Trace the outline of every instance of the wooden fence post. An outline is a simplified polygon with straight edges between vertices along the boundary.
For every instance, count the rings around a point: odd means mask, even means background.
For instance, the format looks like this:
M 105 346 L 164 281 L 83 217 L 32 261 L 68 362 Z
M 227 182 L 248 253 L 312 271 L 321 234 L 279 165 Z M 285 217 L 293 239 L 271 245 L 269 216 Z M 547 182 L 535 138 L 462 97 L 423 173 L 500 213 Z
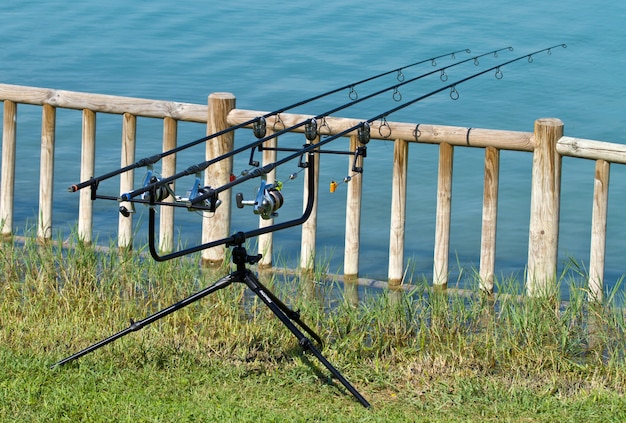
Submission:
M 486 294 L 493 294 L 495 264 L 497 215 L 498 207 L 499 166 L 500 154 L 499 150 L 493 147 L 486 147 L 485 153 L 484 187 L 482 221 L 481 244 L 481 251 L 479 275 L 480 275 L 480 287 Z
M 161 206 L 159 210 L 159 251 L 167 253 L 172 252 L 174 244 L 174 223 L 175 207 L 165 206 Z M 163 152 L 176 148 L 177 142 L 177 120 L 170 117 L 165 117 L 163 121 Z M 162 169 L 161 173 L 162 177 L 169 177 L 176 173 L 176 154 L 171 154 L 162 158 Z M 175 200 L 170 196 L 163 201 L 168 202 L 172 202 Z M 171 187 L 175 193 L 175 182 L 171 182 Z
M 94 176 L 95 167 L 96 129 L 96 113 L 88 109 L 83 109 L 82 118 L 82 141 L 81 158 L 80 181 L 85 181 Z M 91 244 L 92 240 L 93 224 L 93 201 L 91 197 L 91 189 L 82 189 L 79 194 L 78 235 L 79 240 L 87 244 Z
M 228 237 L 230 233 L 231 201 L 232 194 L 231 189 L 220 193 L 221 204 L 210 219 L 203 219 L 202 242 L 204 243 Z M 228 128 L 227 115 L 236 106 L 236 97 L 232 93 L 218 92 L 209 95 L 208 100 L 207 135 L 213 134 Z M 205 184 L 216 187 L 226 184 L 230 181 L 233 165 L 232 157 L 220 161 L 209 167 L 205 173 Z M 214 159 L 232 150 L 234 146 L 234 132 L 230 132 L 207 141 L 206 146 L 206 160 Z M 223 245 L 202 251 L 202 260 L 205 264 L 214 265 L 220 265 L 226 260 L 226 247 Z M 206 216 L 210 212 L 203 212 Z
M 5 99 L 4 104 L 2 148 L 2 158 L 0 210 L 0 229 L 2 236 L 10 237 L 12 233 L 13 223 L 15 167 L 16 132 L 17 112 L 17 103 Z
M 362 173 L 354 173 L 351 177 L 350 183 L 347 184 L 346 203 L 344 252 L 344 262 L 343 266 L 344 280 L 344 299 L 350 304 L 356 307 L 359 303 L 358 279 L 359 265 L 360 235 L 360 231 L 362 195 L 363 177 Z M 351 156 L 348 161 L 348 174 L 353 173 L 353 166 L 363 167 L 363 156 L 358 156 L 356 164 Z M 359 144 L 358 137 L 356 134 L 350 136 L 350 146 L 349 151 L 355 152 Z
M 438 182 L 435 238 L 434 253 L 433 278 L 433 286 L 446 289 L 447 285 L 449 270 L 448 266 L 449 256 L 452 187 L 453 159 L 453 146 L 447 143 L 441 143 L 439 149 Z
M 129 113 L 123 113 L 123 119 L 122 130 L 121 167 L 127 166 L 135 162 L 136 138 L 136 116 Z M 128 249 L 132 248 L 132 233 L 133 215 L 126 217 L 119 213 L 118 224 L 118 249 Z M 125 193 L 134 189 L 134 172 L 125 172 L 120 175 L 120 193 Z M 132 204 L 128 202 L 122 202 L 120 205 L 131 209 Z
M 344 254 L 344 276 L 347 281 L 353 282 L 358 278 L 359 262 L 360 236 L 360 228 L 363 178 L 361 173 L 355 173 L 347 185 L 346 216 L 345 231 Z M 357 134 L 350 137 L 350 151 L 355 151 L 358 146 Z M 352 174 L 353 158 L 348 159 L 348 172 Z M 360 156 L 355 166 L 363 166 L 362 157 Z
M 307 220 L 302 226 L 300 262 L 300 268 L 302 271 L 309 272 L 314 270 L 315 264 L 316 243 L 317 221 L 318 203 L 319 181 L 319 172 L 321 161 L 321 155 L 318 154 L 315 158 L 314 179 L 314 202 L 311 214 Z M 304 179 L 303 196 L 304 200 L 303 207 L 306 207 L 306 203 L 309 193 L 309 172 L 306 170 Z M 315 144 L 319 142 L 319 136 L 311 142 Z
M 604 160 L 597 160 L 595 170 L 591 236 L 589 275 L 589 301 L 601 303 L 603 300 L 603 286 L 606 244 L 606 234 L 608 203 L 610 164 Z
M 563 124 L 559 119 L 553 118 L 536 119 L 534 128 L 535 144 L 533 156 L 528 255 L 527 294 L 531 296 L 551 296 L 556 294 L 556 275 L 558 252 L 558 244 L 560 201 L 561 158 L 556 149 L 557 142 L 563 135 Z
M 392 187 L 391 212 L 390 232 L 389 255 L 388 282 L 390 288 L 397 288 L 402 284 L 404 275 L 404 257 L 405 235 L 406 205 L 407 176 L 408 166 L 408 141 L 401 139 L 396 139 L 394 143 L 394 153 Z
M 52 216 L 54 169 L 55 136 L 56 118 L 56 108 L 48 104 L 44 104 L 42 114 L 41 152 L 40 161 L 39 211 L 37 236 L 40 241 L 50 240 L 52 236 Z

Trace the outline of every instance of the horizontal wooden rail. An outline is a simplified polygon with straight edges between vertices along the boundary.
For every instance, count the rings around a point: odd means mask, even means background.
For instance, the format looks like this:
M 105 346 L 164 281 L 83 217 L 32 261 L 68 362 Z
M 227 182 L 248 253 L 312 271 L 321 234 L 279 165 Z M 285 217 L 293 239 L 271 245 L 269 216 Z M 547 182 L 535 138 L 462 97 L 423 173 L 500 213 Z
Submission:
M 558 141 L 556 145 L 556 150 L 560 155 L 593 160 L 604 160 L 611 163 L 622 164 L 626 164 L 626 145 L 599 141 L 562 136 Z
M 499 149 L 530 152 L 534 150 L 533 139 L 533 133 L 475 128 L 394 122 L 386 122 L 382 128 L 380 122 L 373 122 L 371 126 L 371 139 L 390 140 L 401 139 L 411 142 L 434 144 L 446 143 L 453 146 L 488 147 L 493 147 Z M 276 127 L 280 129 L 293 126 L 302 121 L 313 117 L 313 115 L 295 114 L 280 114 L 278 118 L 274 116 L 267 119 L 267 127 Z M 326 125 L 323 131 L 330 127 L 329 135 L 333 135 L 357 126 L 362 120 L 357 119 L 328 117 L 324 118 Z M 258 116 L 262 116 L 268 112 L 234 109 L 228 114 L 228 121 L 230 125 L 236 125 L 244 123 Z M 293 130 L 302 134 L 305 127 L 299 127 Z M 327 135 L 326 131 L 321 133 Z
M 0 100 L 10 100 L 16 103 L 36 105 L 48 105 L 60 108 L 82 110 L 86 109 L 95 112 L 121 115 L 126 113 L 141 117 L 162 118 L 169 117 L 177 120 L 202 123 L 206 123 L 207 117 L 207 106 L 187 103 L 183 103 L 159 100 L 143 99 L 110 95 L 87 93 L 12 85 L 0 84 Z

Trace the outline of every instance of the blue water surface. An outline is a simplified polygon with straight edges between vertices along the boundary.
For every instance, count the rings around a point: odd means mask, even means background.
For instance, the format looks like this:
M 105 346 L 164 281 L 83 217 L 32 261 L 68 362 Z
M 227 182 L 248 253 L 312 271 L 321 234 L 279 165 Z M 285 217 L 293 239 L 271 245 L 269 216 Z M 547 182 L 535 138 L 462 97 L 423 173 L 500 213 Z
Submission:
M 508 59 L 565 42 L 567 46 L 503 68 L 504 78 L 498 81 L 489 74 L 457 86 L 461 97 L 455 102 L 444 92 L 391 115 L 388 120 L 460 126 L 531 131 L 536 118 L 557 117 L 564 121 L 566 135 L 626 144 L 623 126 L 626 115 L 626 84 L 623 77 L 626 64 L 626 3 L 619 1 L 486 1 L 478 2 L 404 1 L 370 2 L 339 0 L 322 4 L 298 1 L 278 2 L 140 1 L 74 2 L 51 0 L 46 2 L 20 1 L 4 5 L 0 17 L 0 83 L 206 104 L 209 93 L 227 91 L 236 95 L 238 108 L 270 111 L 369 76 L 441 54 L 467 48 L 475 55 L 512 45 L 515 51 L 481 59 L 479 68 L 470 63 L 447 71 L 452 82 Z M 502 152 L 496 269 L 500 275 L 523 274 L 528 248 L 529 195 L 531 156 L 526 153 Z M 387 269 L 392 143 L 370 143 L 365 164 L 361 276 L 385 279 Z M 406 258 L 412 273 L 431 274 L 436 192 L 437 147 L 413 144 L 410 149 Z M 451 262 L 454 268 L 477 269 L 479 258 L 483 160 L 483 150 L 455 149 Z M 594 162 L 564 158 L 563 162 L 560 252 L 562 267 L 572 258 L 583 265 L 588 262 Z M 77 219 L 77 196 L 66 191 L 67 186 L 78 181 L 80 153 L 80 112 L 59 110 L 57 128 L 54 225 L 67 233 Z M 41 111 L 32 105 L 18 107 L 18 169 L 16 179 L 16 232 L 23 232 L 36 221 L 39 174 L 32 157 L 38 157 Z M 626 172 L 618 164 L 611 167 L 610 203 L 606 267 L 607 290 L 626 272 L 624 261 Z M 322 190 L 319 207 L 320 231 L 317 246 L 332 272 L 341 272 L 345 215 L 345 197 Z M 98 116 L 98 172 L 107 172 L 119 166 L 120 116 Z M 148 120 L 138 123 L 138 159 L 161 150 L 162 130 L 159 123 Z M 95 202 L 95 217 L 100 239 L 107 241 L 117 228 L 117 206 Z M 337 114 L 365 119 L 398 105 L 389 95 Z M 284 260 L 295 260 L 299 250 L 299 229 L 275 234 Z M 331 180 L 341 180 L 347 172 L 346 162 L 323 158 L 320 177 L 323 188 Z M 348 101 L 347 92 L 297 109 L 301 113 L 316 114 Z M 435 77 L 402 89 L 403 100 L 418 97 L 442 85 Z M 296 181 L 292 190 L 285 190 L 286 202 L 281 214 L 287 218 L 302 211 Z M 192 217 L 181 217 L 180 236 L 188 243 L 199 239 L 197 220 L 190 224 Z M 205 136 L 202 125 L 180 124 L 179 143 Z M 235 219 L 234 227 L 257 223 L 248 209 Z M 198 153 L 179 156 L 180 170 L 197 161 Z M 433 69 L 429 63 L 404 72 L 410 78 Z M 246 134 L 236 137 L 239 144 L 252 141 Z M 395 83 L 392 75 L 377 88 Z M 451 58 L 441 58 L 438 65 L 452 64 Z M 146 231 L 138 218 L 138 237 Z M 283 178 L 295 169 L 284 169 Z

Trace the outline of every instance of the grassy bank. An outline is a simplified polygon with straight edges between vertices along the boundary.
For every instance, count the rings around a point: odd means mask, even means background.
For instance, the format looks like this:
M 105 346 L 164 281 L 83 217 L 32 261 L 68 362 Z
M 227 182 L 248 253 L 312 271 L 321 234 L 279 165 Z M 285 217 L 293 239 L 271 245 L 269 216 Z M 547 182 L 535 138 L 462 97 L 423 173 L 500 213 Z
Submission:
M 5 421 L 520 421 L 626 421 L 625 319 L 623 311 L 610 305 L 589 309 L 583 292 L 572 287 L 571 302 L 559 305 L 547 300 L 520 301 L 512 282 L 501 282 L 500 293 L 493 302 L 478 295 L 461 296 L 432 292 L 426 282 L 418 283 L 412 292 L 362 297 L 358 308 L 328 293 L 332 283 L 314 283 L 293 277 L 262 278 L 290 306 L 301 311 L 303 319 L 327 342 L 321 351 L 372 404 L 370 411 L 363 408 L 311 355 L 302 353 L 294 336 L 242 285 L 233 285 L 63 367 L 50 370 L 49 365 L 128 326 L 131 318 L 138 320 L 200 290 L 225 273 L 225 269 L 209 272 L 191 258 L 158 264 L 137 254 L 98 253 L 77 243 L 71 248 L 3 243 L 0 260 L 0 420 Z

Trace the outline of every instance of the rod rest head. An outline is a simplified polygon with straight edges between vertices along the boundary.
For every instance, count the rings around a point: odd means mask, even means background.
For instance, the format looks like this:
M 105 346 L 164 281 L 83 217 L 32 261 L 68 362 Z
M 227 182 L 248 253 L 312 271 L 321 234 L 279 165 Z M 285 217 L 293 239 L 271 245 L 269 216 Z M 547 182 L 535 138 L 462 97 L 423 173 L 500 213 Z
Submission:
M 139 167 L 143 167 L 151 165 L 157 163 L 161 158 L 161 154 L 157 154 L 140 160 L 135 164 Z

